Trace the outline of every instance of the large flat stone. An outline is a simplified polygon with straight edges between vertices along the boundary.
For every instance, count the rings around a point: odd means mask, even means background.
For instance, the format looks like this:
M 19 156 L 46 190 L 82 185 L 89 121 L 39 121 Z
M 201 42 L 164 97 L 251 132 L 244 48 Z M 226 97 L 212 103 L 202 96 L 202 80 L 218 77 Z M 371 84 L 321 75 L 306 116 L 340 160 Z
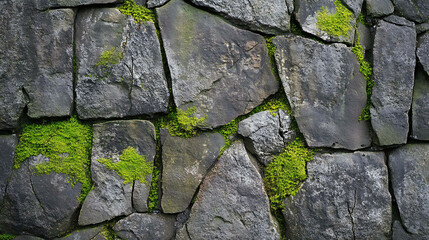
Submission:
M 284 212 L 286 231 L 286 238 L 291 239 L 389 239 L 391 228 L 391 215 L 392 208 L 391 198 L 388 188 L 388 172 L 385 163 L 385 156 L 383 152 L 357 152 L 351 153 L 316 154 L 313 161 L 309 162 L 307 166 L 308 178 L 296 195 L 285 199 L 284 203 L 285 207 Z
M 392 0 L 395 6 L 396 12 L 398 14 L 408 19 L 419 23 L 429 21 L 429 2 L 426 0 Z
M 14 160 L 15 148 L 18 143 L 18 139 L 16 135 L 0 135 L 0 191 L 0 208 L 1 210 L 3 199 L 9 178 L 12 173 L 12 169 L 14 164 Z
M 398 207 L 403 226 L 409 233 L 419 235 L 429 236 L 429 210 L 429 185 L 429 144 L 408 144 L 392 151 L 389 155 L 389 166 L 393 190 Z
M 207 116 L 206 122 L 199 127 L 212 128 L 226 124 L 240 115 L 248 113 L 255 107 L 262 103 L 264 99 L 278 90 L 278 83 L 275 79 L 271 69 L 265 41 L 263 37 L 257 34 L 237 28 L 228 24 L 220 18 L 193 7 L 181 0 L 173 0 L 157 10 L 158 18 L 172 79 L 172 89 L 176 106 L 183 111 L 195 107 L 194 116 L 199 118 Z
M 408 114 L 411 106 L 414 82 L 414 74 L 416 62 L 415 49 L 416 51 L 416 34 L 414 24 L 400 17 L 392 17 L 384 21 L 382 20 L 377 24 L 374 43 L 373 54 L 373 77 L 375 84 L 372 91 L 371 101 L 372 105 L 370 110 L 372 126 L 380 145 L 390 145 L 406 143 L 409 129 Z
M 370 145 L 369 127 L 367 121 L 358 121 L 359 117 L 366 102 L 365 80 L 359 70 L 360 66 L 350 48 L 342 44 L 325 45 L 312 40 L 296 36 L 278 36 L 273 41 L 277 49 L 275 56 L 281 79 L 288 99 L 292 108 L 299 127 L 310 147 L 328 147 L 349 149 L 353 150 L 366 147 Z
M 161 57 L 160 46 L 156 33 L 156 29 L 153 22 L 146 22 L 139 25 L 130 17 L 125 16 L 117 8 L 89 8 L 78 12 L 76 35 L 76 54 L 78 65 L 76 92 L 76 107 L 80 118 L 109 118 L 131 116 L 146 114 L 151 115 L 167 111 L 169 95 Z

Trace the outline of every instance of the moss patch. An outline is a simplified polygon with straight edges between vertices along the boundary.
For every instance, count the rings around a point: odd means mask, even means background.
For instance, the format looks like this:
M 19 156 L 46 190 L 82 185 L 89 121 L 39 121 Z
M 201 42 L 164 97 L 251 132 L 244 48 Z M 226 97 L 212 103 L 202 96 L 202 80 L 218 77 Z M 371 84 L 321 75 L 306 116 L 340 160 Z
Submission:
M 150 190 L 148 200 L 148 210 L 149 212 L 153 212 L 158 207 L 159 203 L 159 198 L 158 193 L 159 187 L 158 183 L 160 172 L 156 166 L 154 166 L 152 177 L 151 187 Z
M 114 47 L 112 47 L 107 50 L 106 50 L 101 54 L 100 58 L 97 62 L 94 67 L 96 68 L 99 67 L 103 68 L 104 70 L 110 68 L 114 65 L 119 63 L 123 58 L 123 51 L 118 49 Z
M 82 191 L 79 199 L 81 203 L 91 189 L 90 164 L 90 160 L 92 133 L 92 126 L 80 123 L 75 116 L 68 121 L 54 122 L 46 124 L 33 124 L 25 126 L 15 152 L 15 161 L 14 168 L 18 169 L 21 163 L 29 157 L 41 154 L 50 159 L 49 162 L 40 164 L 36 166 L 36 174 L 48 174 L 52 172 L 65 174 L 69 176 L 69 181 L 74 187 L 79 181 L 82 185 Z
M 127 184 L 137 180 L 148 185 L 146 177 L 152 173 L 152 164 L 146 161 L 146 156 L 139 155 L 136 149 L 132 147 L 129 147 L 124 150 L 120 156 L 120 161 L 117 163 L 113 163 L 111 159 L 106 159 L 102 158 L 97 160 L 99 162 L 105 165 L 108 169 L 116 171 L 116 173 L 124 179 L 124 184 Z
M 136 4 L 134 0 L 125 0 L 125 2 L 119 8 L 120 12 L 125 15 L 130 16 L 132 16 L 135 22 L 135 23 L 139 24 L 148 21 L 155 22 L 155 15 L 153 10 L 148 9 L 143 6 L 139 5 Z
M 166 116 L 159 119 L 156 124 L 158 128 L 167 128 L 169 132 L 172 136 L 177 136 L 187 138 L 195 136 L 197 133 L 196 127 L 199 125 L 204 123 L 207 118 L 207 116 L 199 118 L 193 116 L 196 110 L 196 106 L 189 108 L 185 111 L 179 109 L 175 112 L 174 108 L 170 107 L 170 113 Z
M 119 238 L 113 229 L 113 227 L 115 224 L 115 222 L 111 222 L 103 226 L 101 231 L 100 234 L 105 237 L 106 240 L 115 240 L 119 239 Z
M 265 174 L 264 181 L 270 201 L 270 206 L 273 211 L 283 208 L 283 202 L 286 196 L 294 196 L 300 188 L 301 182 L 307 178 L 306 169 L 306 163 L 312 160 L 314 152 L 306 148 L 302 139 L 298 139 L 291 143 L 276 157 L 272 161 L 265 170 Z
M 334 4 L 335 4 L 336 8 L 335 9 L 336 13 L 330 13 L 326 7 L 321 7 L 321 11 L 317 12 L 317 21 L 316 26 L 321 30 L 327 32 L 330 36 L 339 37 L 339 36 L 348 37 L 349 36 L 349 32 L 353 30 L 353 27 L 351 23 L 353 19 L 353 14 L 347 7 L 342 4 L 340 0 L 335 0 Z
M 0 240 L 11 240 L 15 238 L 15 236 L 7 234 L 0 234 Z

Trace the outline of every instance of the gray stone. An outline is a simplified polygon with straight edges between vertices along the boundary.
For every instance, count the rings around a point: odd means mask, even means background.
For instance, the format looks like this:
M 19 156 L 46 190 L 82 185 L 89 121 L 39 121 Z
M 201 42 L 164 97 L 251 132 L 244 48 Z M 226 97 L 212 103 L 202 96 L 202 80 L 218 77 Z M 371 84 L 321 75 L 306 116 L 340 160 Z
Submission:
M 56 240 L 93 240 L 93 238 L 97 236 L 102 231 L 102 227 L 95 227 L 93 228 L 92 228 L 77 230 L 74 231 L 70 234 L 64 237 L 53 239 Z
M 1 210 L 3 198 L 5 193 L 8 181 L 12 173 L 12 169 L 14 164 L 14 158 L 15 148 L 18 143 L 18 140 L 16 135 L 3 135 L 5 136 L 0 135 L 0 191 L 0 208 Z
M 76 106 L 79 117 L 84 119 L 95 118 L 109 118 L 131 116 L 146 114 L 151 115 L 167 111 L 169 95 L 161 57 L 160 46 L 156 33 L 156 29 L 153 22 L 146 22 L 139 25 L 130 17 L 125 16 L 117 8 L 91 8 L 80 11 L 77 16 L 76 45 L 76 53 L 78 65 L 78 78 L 76 88 Z
M 419 23 L 428 21 L 429 19 L 429 1 L 425 0 L 392 0 L 395 6 L 396 13 L 399 15 L 403 16 L 408 19 Z
M 393 190 L 399 210 L 403 226 L 404 226 L 409 233 L 420 235 L 429 235 L 429 184 L 429 144 L 408 144 L 392 151 L 389 155 L 389 166 Z
M 317 36 L 326 41 L 333 42 L 342 42 L 352 44 L 354 39 L 354 24 L 355 26 L 357 16 L 360 14 L 363 0 L 354 0 L 340 1 L 347 6 L 354 13 L 353 17 L 350 23 L 351 28 L 346 36 L 330 36 L 327 32 L 320 30 L 317 26 L 318 19 L 317 18 L 318 14 L 322 11 L 322 8 L 326 8 L 332 14 L 336 12 L 335 0 L 295 0 L 295 13 L 296 19 L 300 25 L 303 31 Z
M 280 239 L 279 230 L 274 217 L 270 214 L 268 198 L 264 190 L 263 181 L 261 176 L 256 168 L 251 162 L 242 142 L 235 142 L 227 149 L 207 176 L 201 186 L 195 202 L 192 208 L 189 220 L 184 227 L 187 231 L 189 239 Z M 185 235 L 182 231 L 181 236 L 186 239 Z
M 79 225 L 85 225 L 94 224 L 113 219 L 115 217 L 132 214 L 132 199 L 133 183 L 124 184 L 124 179 L 114 171 L 109 169 L 103 164 L 97 161 L 100 159 L 112 159 L 114 163 L 120 162 L 119 158 L 123 150 L 129 147 L 135 148 L 140 155 L 145 155 L 148 162 L 153 163 L 156 149 L 156 138 L 155 129 L 152 123 L 142 120 L 125 120 L 121 121 L 113 121 L 93 125 L 93 144 L 91 160 L 91 170 L 94 187 L 89 193 L 84 202 L 79 217 Z M 146 199 L 140 199 L 134 198 L 133 201 L 140 201 L 138 208 L 142 207 L 146 207 L 147 198 L 147 194 L 143 195 L 139 194 L 146 189 L 139 189 L 139 184 L 134 184 L 134 192 L 139 196 L 144 196 Z M 146 186 L 150 186 L 151 175 L 147 177 L 148 183 Z
M 367 121 L 357 121 L 366 103 L 366 83 L 359 70 L 360 66 L 355 56 L 348 47 L 342 44 L 325 45 L 312 40 L 296 36 L 279 36 L 273 41 L 277 49 L 275 56 L 281 79 L 287 96 L 292 108 L 299 127 L 310 147 L 328 147 L 349 149 L 353 150 L 369 146 L 371 142 L 369 134 L 369 129 Z
M 413 95 L 412 110 L 412 122 L 411 137 L 418 140 L 429 140 L 429 81 L 429 77 L 422 69 L 418 68 L 416 71 L 415 83 Z
M 197 136 L 187 139 L 168 135 L 162 142 L 162 159 L 163 163 L 162 176 L 162 188 L 163 192 L 161 202 L 162 209 L 164 213 L 175 213 L 182 212 L 189 206 L 197 188 L 205 176 L 209 168 L 212 166 L 219 154 L 221 149 L 225 144 L 223 136 L 218 133 L 204 133 Z
M 364 51 L 366 51 L 370 49 L 372 49 L 374 43 L 373 42 L 373 36 L 369 27 L 364 25 L 364 24 L 358 22 L 356 25 L 356 31 L 357 31 L 355 35 L 355 43 L 359 38 L 359 41 Z
M 167 3 L 170 0 L 148 0 L 147 2 L 147 6 L 148 8 L 152 8 L 159 7 Z
M 17 236 L 13 239 L 16 240 L 43 240 L 45 239 L 29 235 L 19 235 L 21 236 Z
M 416 62 L 415 49 L 416 51 L 416 34 L 414 24 L 402 18 L 396 17 L 388 19 L 397 23 L 395 24 L 381 20 L 377 25 L 375 36 L 373 52 L 373 77 L 375 84 L 372 91 L 371 101 L 372 105 L 370 110 L 371 114 L 371 123 L 379 144 L 383 146 L 406 143 L 409 128 L 408 117 L 408 113 L 410 109 L 412 100 L 412 92 L 414 84 L 414 74 Z M 396 25 L 402 21 L 407 25 Z
M 392 14 L 394 11 L 394 6 L 391 1 L 392 0 L 366 0 L 366 6 L 367 14 L 372 17 L 380 17 Z
M 79 183 L 73 187 L 69 182 L 68 176 L 63 174 L 51 173 L 47 175 L 35 175 L 33 172 L 36 165 L 42 162 L 48 161 L 48 159 L 40 155 L 36 157 L 31 157 L 22 163 L 20 168 L 14 171 L 11 176 L 8 185 L 0 214 L 0 232 L 6 232 L 18 235 L 23 235 L 27 234 L 47 238 L 52 238 L 62 235 L 71 229 L 76 219 L 79 206 L 78 198 L 81 191 L 81 184 Z
M 73 69 L 72 61 L 73 57 L 73 37 L 74 11 L 70 9 L 61 9 L 43 12 L 35 10 L 33 1 L 17 0 L 5 0 L 0 3 L 0 39 L 2 43 L 0 47 L 0 93 L 0 129 L 11 128 L 17 128 L 19 118 L 24 112 L 24 106 L 28 107 L 28 116 L 33 118 L 66 116 L 71 114 L 73 99 L 73 79 L 72 75 Z
M 117 3 L 121 3 L 125 0 L 36 0 L 36 6 L 38 10 L 46 10 L 50 8 L 63 8 L 76 7 L 95 4 L 108 4 Z
M 253 154 L 255 154 L 260 162 L 267 166 L 272 161 L 273 157 L 279 154 L 289 142 L 293 141 L 296 136 L 296 132 L 290 128 L 292 119 L 285 111 L 281 110 L 278 112 L 265 111 L 257 113 L 248 118 L 241 121 L 238 127 L 238 133 L 243 137 L 246 148 Z
M 172 89 L 176 106 L 183 111 L 195 107 L 194 116 L 199 118 L 207 116 L 206 121 L 199 127 L 206 128 L 213 128 L 226 124 L 237 117 L 247 113 L 260 104 L 270 95 L 276 93 L 279 84 L 272 73 L 265 40 L 262 36 L 248 31 L 242 30 L 228 24 L 220 18 L 195 8 L 180 0 L 174 0 L 157 10 L 158 18 L 172 79 Z
M 417 34 L 419 34 L 423 33 L 427 31 L 429 31 L 429 21 L 424 23 L 418 24 L 416 26 L 416 30 Z
M 420 236 L 412 234 L 406 232 L 399 221 L 395 220 L 397 221 L 394 221 L 392 229 L 392 240 L 427 240 L 429 237 L 429 235 L 425 236 Z
M 113 229 L 120 238 L 130 240 L 168 240 L 173 239 L 176 230 L 174 226 L 175 220 L 175 215 L 155 214 L 143 214 L 135 213 L 117 222 Z
M 385 163 L 385 156 L 383 152 L 357 152 L 351 153 L 316 154 L 313 160 L 307 164 L 308 177 L 299 192 L 294 196 L 286 198 L 284 202 L 285 207 L 284 212 L 286 231 L 286 238 L 291 239 L 389 239 L 391 227 L 391 198 L 388 188 L 388 172 Z
M 288 7 L 286 1 L 270 0 L 261 1 L 259 0 L 237 0 L 233 1 L 225 0 L 191 0 L 195 5 L 213 10 L 220 13 L 227 18 L 243 26 L 252 30 L 270 34 L 278 34 L 290 30 L 290 19 Z
M 427 74 L 429 75 L 429 32 L 428 32 L 418 38 L 417 49 L 416 54 L 419 60 Z

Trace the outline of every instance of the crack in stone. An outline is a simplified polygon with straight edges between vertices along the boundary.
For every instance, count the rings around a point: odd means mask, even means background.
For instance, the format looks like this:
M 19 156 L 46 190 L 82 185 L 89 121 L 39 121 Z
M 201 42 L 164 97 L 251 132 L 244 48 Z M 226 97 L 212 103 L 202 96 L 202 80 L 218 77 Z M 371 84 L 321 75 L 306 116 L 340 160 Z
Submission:
M 349 213 L 350 218 L 352 226 L 353 240 L 357 239 L 356 238 L 355 229 L 355 225 L 353 217 L 353 213 L 355 208 L 357 199 L 356 194 L 356 188 L 354 191 L 354 199 L 352 208 L 350 209 L 349 203 L 347 201 L 347 209 Z

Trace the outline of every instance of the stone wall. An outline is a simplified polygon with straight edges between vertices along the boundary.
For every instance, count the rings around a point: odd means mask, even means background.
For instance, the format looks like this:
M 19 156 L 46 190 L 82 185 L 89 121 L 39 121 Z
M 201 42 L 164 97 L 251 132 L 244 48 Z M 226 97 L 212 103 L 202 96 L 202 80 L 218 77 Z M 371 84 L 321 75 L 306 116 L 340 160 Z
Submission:
M 160 0 L 0 0 L 0 190 L 0 239 L 270 239 L 429 239 L 429 0 Z

